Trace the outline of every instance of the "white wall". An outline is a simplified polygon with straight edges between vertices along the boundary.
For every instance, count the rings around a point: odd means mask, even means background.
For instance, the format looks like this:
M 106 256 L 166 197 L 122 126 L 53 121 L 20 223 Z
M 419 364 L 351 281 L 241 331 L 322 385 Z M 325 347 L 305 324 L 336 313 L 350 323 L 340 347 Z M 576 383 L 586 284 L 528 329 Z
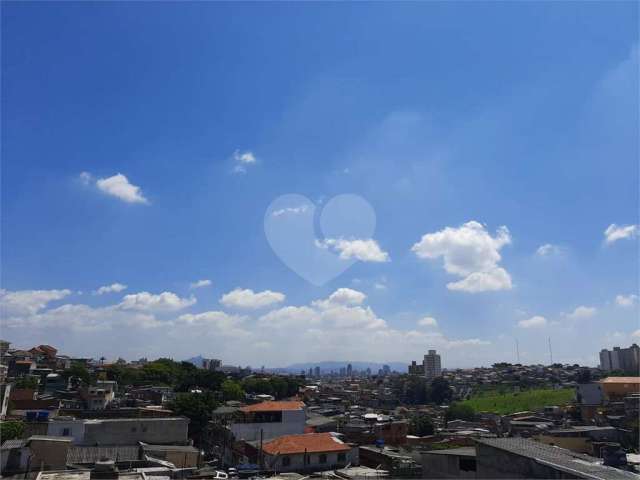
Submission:
M 67 427 L 70 431 L 70 435 L 73 439 L 73 444 L 80 444 L 84 441 L 85 431 L 85 424 L 84 420 L 70 420 L 66 421 L 62 420 L 51 420 L 48 425 L 47 435 L 58 436 L 63 436 L 64 430 Z
M 304 433 L 306 418 L 306 414 L 304 410 L 297 410 L 293 411 L 282 411 L 282 422 L 254 423 L 232 423 L 230 430 L 237 440 L 242 439 L 248 441 L 260 440 L 260 431 L 263 430 L 263 440 L 274 438 L 285 435 L 298 434 Z

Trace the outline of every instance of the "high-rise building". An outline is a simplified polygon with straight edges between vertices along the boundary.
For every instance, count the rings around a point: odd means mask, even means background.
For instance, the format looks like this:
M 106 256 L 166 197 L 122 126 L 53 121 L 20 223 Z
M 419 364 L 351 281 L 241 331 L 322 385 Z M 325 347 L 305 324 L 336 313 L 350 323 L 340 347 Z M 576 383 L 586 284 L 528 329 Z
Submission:
M 212 371 L 216 371 L 222 367 L 222 361 L 218 359 L 211 359 L 203 358 L 202 361 L 202 368 L 206 370 Z
M 352 364 L 349 363 L 346 368 L 346 375 L 349 377 L 351 377 L 353 373 L 353 369 Z
M 626 372 L 632 372 L 637 375 L 640 368 L 640 347 L 635 343 L 628 348 L 615 347 L 611 350 L 604 349 L 600 351 L 600 368 L 606 372 L 610 372 L 616 370 L 620 370 Z
M 321 367 L 317 366 L 315 368 L 315 377 L 320 377 L 320 368 Z
M 433 379 L 437 377 L 441 376 L 441 357 L 436 352 L 436 350 L 429 350 L 428 354 L 424 355 L 423 364 L 425 377 L 429 380 Z

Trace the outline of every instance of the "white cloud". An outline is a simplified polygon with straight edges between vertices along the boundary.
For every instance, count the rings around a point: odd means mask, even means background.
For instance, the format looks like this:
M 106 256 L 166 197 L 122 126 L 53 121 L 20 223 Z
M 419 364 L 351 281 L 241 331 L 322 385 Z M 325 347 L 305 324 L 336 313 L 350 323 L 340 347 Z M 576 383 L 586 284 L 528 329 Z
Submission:
M 80 173 L 79 178 L 81 182 L 85 185 L 89 185 L 94 182 L 93 181 L 93 176 L 88 172 L 84 171 Z
M 541 257 L 547 257 L 560 255 L 563 253 L 563 249 L 560 246 L 547 243 L 547 244 L 542 245 L 536 250 L 536 254 Z
M 565 316 L 572 319 L 579 319 L 588 318 L 593 316 L 597 313 L 597 309 L 595 307 L 579 306 L 573 311 Z
M 418 321 L 418 325 L 425 327 L 436 327 L 439 325 L 438 324 L 435 318 L 431 317 L 424 317 Z
M 283 302 L 285 299 L 285 295 L 279 292 L 275 292 L 268 290 L 260 292 L 255 292 L 250 289 L 243 289 L 237 288 L 223 295 L 220 300 L 221 304 L 228 308 L 243 309 L 254 310 L 274 305 Z
M 117 292 L 121 292 L 127 288 L 127 285 L 126 285 L 119 283 L 112 283 L 114 284 L 103 286 L 102 286 L 95 291 L 94 294 L 97 295 L 101 295 L 109 293 Z
M 197 281 L 190 284 L 190 289 L 195 289 L 205 287 L 212 285 L 212 281 L 208 279 L 202 279 Z
M 619 240 L 626 239 L 630 239 L 638 236 L 638 225 L 623 225 L 619 226 L 615 224 L 611 224 L 604 232 L 605 238 L 605 242 L 608 246 Z
M 267 313 L 259 318 L 258 323 L 262 326 L 279 329 L 288 329 L 303 328 L 320 323 L 320 316 L 317 311 L 309 307 L 305 306 L 298 307 L 294 306 L 287 306 Z
M 419 242 L 413 245 L 412 250 L 420 259 L 432 259 L 443 257 L 445 272 L 465 278 L 459 281 L 446 284 L 450 290 L 459 290 L 474 293 L 479 292 L 512 289 L 511 277 L 504 268 L 497 266 L 502 257 L 499 252 L 502 247 L 511 243 L 511 237 L 507 227 L 503 226 L 498 229 L 495 238 L 488 233 L 483 225 L 475 221 L 470 221 L 459 227 L 447 227 L 440 231 L 424 235 Z
M 238 173 L 243 174 L 247 172 L 247 168 L 248 166 L 256 164 L 257 160 L 254 154 L 250 151 L 241 152 L 236 150 L 233 155 L 233 159 L 236 164 L 233 170 L 234 173 Z
M 322 241 L 316 239 L 316 245 L 320 248 L 331 249 L 339 253 L 340 258 L 345 260 L 356 259 L 365 262 L 386 262 L 390 261 L 389 254 L 381 249 L 377 242 L 373 239 L 326 239 Z
M 532 328 L 540 328 L 545 327 L 548 323 L 547 318 L 540 316 L 534 316 L 528 319 L 519 321 L 518 323 L 518 327 L 527 329 Z
M 615 299 L 616 306 L 617 305 L 621 307 L 631 307 L 635 305 L 638 301 L 638 295 L 634 294 L 631 294 L 627 295 L 617 295 Z
M 144 197 L 141 190 L 138 186 L 131 184 L 125 175 L 119 173 L 115 175 L 107 178 L 99 178 L 96 182 L 97 188 L 107 194 L 115 197 L 127 203 L 132 203 L 149 204 L 148 199 Z
M 8 317 L 26 315 L 32 315 L 45 308 L 50 302 L 63 299 L 72 293 L 70 289 L 54 290 L 32 290 L 8 291 L 0 288 L 0 311 L 3 317 Z
M 317 300 L 311 303 L 313 306 L 321 308 L 329 308 L 335 306 L 353 306 L 360 305 L 366 300 L 366 294 L 359 291 L 348 288 L 339 288 L 330 295 L 327 299 Z
M 208 311 L 196 314 L 184 314 L 179 316 L 175 323 L 179 328 L 190 327 L 202 327 L 207 330 L 215 330 L 215 333 L 227 336 L 237 337 L 242 336 L 246 336 L 251 333 L 241 327 L 247 318 L 235 315 L 231 315 L 220 311 Z
M 152 294 L 148 292 L 141 292 L 139 293 L 126 295 L 118 307 L 125 310 L 154 311 L 175 311 L 183 309 L 193 305 L 197 302 L 195 297 L 185 298 L 181 298 L 173 292 L 163 292 L 159 294 Z
M 640 339 L 640 329 L 639 329 L 632 332 L 631 337 L 636 339 Z
M 307 205 L 301 205 L 297 207 L 290 207 L 274 210 L 271 215 L 274 217 L 278 217 L 287 214 L 295 215 L 305 213 L 310 209 Z

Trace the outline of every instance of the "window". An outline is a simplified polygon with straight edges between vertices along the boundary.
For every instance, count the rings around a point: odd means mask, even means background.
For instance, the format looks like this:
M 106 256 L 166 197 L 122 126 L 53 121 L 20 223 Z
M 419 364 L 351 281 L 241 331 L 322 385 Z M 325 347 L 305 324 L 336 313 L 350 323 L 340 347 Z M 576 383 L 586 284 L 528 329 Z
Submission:
M 319 463 L 327 463 L 327 455 L 325 454 L 320 454 L 319 457 Z
M 282 457 L 282 466 L 285 467 L 290 466 L 291 462 L 291 458 L 287 456 L 283 456 L 285 457 Z
M 343 451 L 342 453 L 338 453 L 338 462 L 345 462 L 346 460 L 346 455 Z
M 474 458 L 460 458 L 459 461 L 459 467 L 460 471 L 476 471 L 476 459 Z
M 70 428 L 63 428 L 62 435 L 63 436 L 69 436 L 71 435 Z
M 137 427 L 132 427 L 131 430 L 131 432 L 135 433 L 136 431 L 137 433 Z

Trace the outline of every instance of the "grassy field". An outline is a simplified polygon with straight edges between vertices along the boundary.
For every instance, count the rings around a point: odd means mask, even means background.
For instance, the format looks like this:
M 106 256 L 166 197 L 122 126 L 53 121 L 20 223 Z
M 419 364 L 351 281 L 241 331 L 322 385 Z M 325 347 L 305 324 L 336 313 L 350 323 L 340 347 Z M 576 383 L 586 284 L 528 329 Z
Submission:
M 508 414 L 521 411 L 532 410 L 553 405 L 561 406 L 566 404 L 573 400 L 575 393 L 574 389 L 533 389 L 515 393 L 500 394 L 496 393 L 485 393 L 474 397 L 461 403 L 472 407 L 477 412 L 487 411 L 502 414 Z

